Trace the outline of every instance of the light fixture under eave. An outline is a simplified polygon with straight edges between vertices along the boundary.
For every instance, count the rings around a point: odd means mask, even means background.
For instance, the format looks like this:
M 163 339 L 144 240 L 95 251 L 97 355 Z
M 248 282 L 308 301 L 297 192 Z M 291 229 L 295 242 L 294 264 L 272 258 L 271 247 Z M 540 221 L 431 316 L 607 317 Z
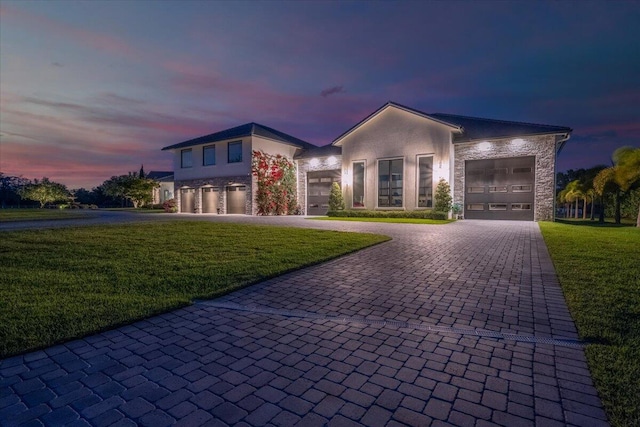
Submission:
M 317 167 L 320 163 L 319 159 L 317 158 L 313 158 L 309 161 L 309 165 L 312 167 Z
M 520 138 L 516 138 L 511 141 L 511 145 L 516 148 L 522 147 L 524 144 L 525 142 L 526 141 Z
M 337 158 L 335 156 L 331 156 L 327 158 L 327 163 L 329 166 L 333 166 L 337 164 Z
M 480 143 L 477 146 L 480 151 L 487 151 L 491 149 L 491 143 L 487 141 L 484 141 Z

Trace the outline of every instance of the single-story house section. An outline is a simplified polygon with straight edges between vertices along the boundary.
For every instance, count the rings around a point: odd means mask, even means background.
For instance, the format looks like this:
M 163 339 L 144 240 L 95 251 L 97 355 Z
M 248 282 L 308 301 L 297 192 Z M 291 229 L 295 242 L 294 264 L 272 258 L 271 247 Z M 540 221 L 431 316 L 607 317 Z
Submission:
M 151 171 L 146 174 L 146 178 L 151 179 L 159 183 L 160 187 L 154 188 L 152 203 L 155 204 L 161 204 L 170 199 L 174 198 L 174 175 L 172 171 Z
M 329 145 L 317 147 L 299 139 L 267 127 L 252 123 L 163 148 L 174 152 L 175 185 L 181 212 L 241 213 L 254 214 L 250 158 L 251 150 L 261 150 L 270 154 L 280 154 L 294 160 L 297 167 L 298 196 L 304 215 L 326 214 L 330 189 L 333 182 L 341 183 L 347 209 L 408 210 L 432 209 L 436 185 L 441 178 L 447 180 L 451 186 L 454 203 L 460 204 L 467 219 L 552 220 L 554 211 L 556 157 L 573 130 L 566 127 L 478 118 L 439 113 L 428 114 L 390 101 L 338 137 Z M 208 206 L 206 191 L 217 192 L 215 208 Z M 243 195 L 232 194 L 232 187 L 243 187 Z M 243 210 L 240 201 L 245 203 Z

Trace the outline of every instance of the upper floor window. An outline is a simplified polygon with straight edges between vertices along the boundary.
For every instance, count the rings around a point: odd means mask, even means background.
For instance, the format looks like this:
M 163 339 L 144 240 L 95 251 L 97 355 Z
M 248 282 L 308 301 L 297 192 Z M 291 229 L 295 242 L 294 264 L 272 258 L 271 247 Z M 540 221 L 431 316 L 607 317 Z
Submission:
M 182 150 L 181 151 L 181 168 L 190 168 L 193 166 L 192 159 L 192 149 L 184 149 Z
M 242 162 L 242 141 L 237 141 L 235 142 L 228 142 L 228 163 Z
M 403 159 L 394 159 L 390 160 L 380 160 L 378 163 L 378 207 L 392 207 L 401 208 L 403 205 Z
M 216 163 L 215 145 L 210 145 L 212 146 L 205 146 L 203 149 L 203 164 L 204 166 L 215 165 Z

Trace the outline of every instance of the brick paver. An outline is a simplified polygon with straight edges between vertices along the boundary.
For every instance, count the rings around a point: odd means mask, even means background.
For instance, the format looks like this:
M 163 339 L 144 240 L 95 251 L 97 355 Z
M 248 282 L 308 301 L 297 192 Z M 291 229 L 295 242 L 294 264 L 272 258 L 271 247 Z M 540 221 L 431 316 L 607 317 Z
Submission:
M 390 425 L 609 425 L 591 380 L 582 348 L 519 341 L 382 324 L 282 316 L 274 313 L 243 311 L 198 304 L 66 344 L 0 361 L 0 426 L 37 425 L 273 425 Z M 202 217 L 198 220 L 235 221 L 381 233 L 391 235 L 394 240 L 333 261 L 275 278 L 220 298 L 218 302 L 370 320 L 386 320 L 545 337 L 578 338 L 536 222 L 461 221 L 443 226 L 329 222 L 290 218 Z

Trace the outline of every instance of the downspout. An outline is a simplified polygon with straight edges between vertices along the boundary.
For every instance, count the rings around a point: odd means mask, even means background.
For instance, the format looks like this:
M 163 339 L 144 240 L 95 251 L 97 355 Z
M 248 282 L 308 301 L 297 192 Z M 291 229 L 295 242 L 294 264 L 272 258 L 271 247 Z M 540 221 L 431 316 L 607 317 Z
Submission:
M 552 221 L 555 222 L 556 215 L 557 209 L 557 163 L 558 155 L 566 143 L 570 139 L 570 135 L 571 134 L 567 133 L 562 137 L 556 141 L 556 149 L 554 165 L 553 186 L 553 204 Z

